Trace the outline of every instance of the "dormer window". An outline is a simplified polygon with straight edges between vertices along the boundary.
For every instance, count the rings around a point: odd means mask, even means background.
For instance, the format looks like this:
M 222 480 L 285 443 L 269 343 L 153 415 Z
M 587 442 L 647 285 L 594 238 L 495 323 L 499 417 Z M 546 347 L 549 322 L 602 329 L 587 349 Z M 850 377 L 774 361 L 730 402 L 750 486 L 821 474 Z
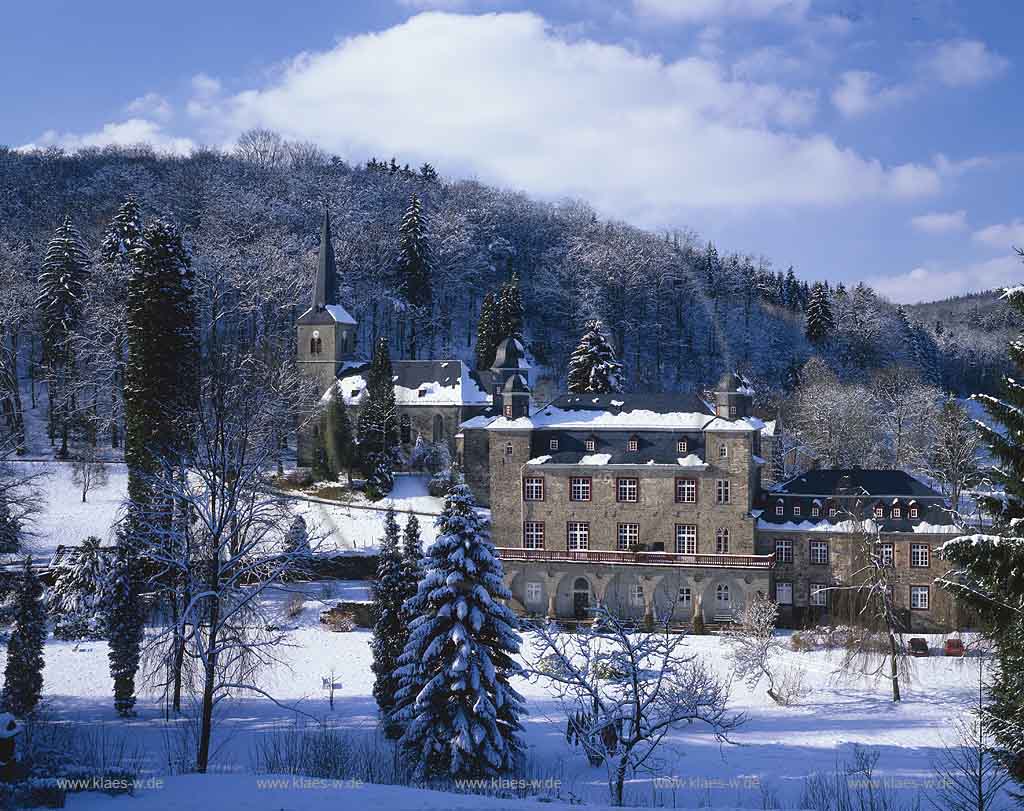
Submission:
M 553 451 L 557 451 L 559 448 L 559 441 L 556 437 L 549 440 L 549 450 Z
M 586 439 L 585 442 L 585 448 L 587 452 L 594 452 L 596 449 L 596 441 L 593 439 Z
M 680 454 L 684 454 L 688 453 L 688 443 L 685 439 L 677 442 L 677 452 Z
M 796 516 L 800 516 L 801 514 L 801 506 L 797 505 L 794 505 L 793 510 L 793 515 Z
M 830 518 L 834 518 L 838 515 L 838 511 L 836 507 L 830 507 L 828 511 L 828 514 Z
M 900 507 L 893 507 L 891 515 L 893 519 L 900 519 L 902 516 L 902 511 Z
M 776 516 L 784 516 L 784 504 L 780 499 L 776 505 L 775 512 Z
M 812 506 L 811 511 L 811 516 L 816 518 L 820 516 L 820 508 L 817 506 Z
M 873 511 L 874 518 L 880 519 L 884 517 L 884 507 L 875 507 Z
M 918 507 L 914 506 L 909 508 L 909 517 L 912 519 L 917 519 L 919 515 Z
M 630 438 L 627 442 L 627 452 L 636 452 L 638 449 L 638 440 L 635 438 Z

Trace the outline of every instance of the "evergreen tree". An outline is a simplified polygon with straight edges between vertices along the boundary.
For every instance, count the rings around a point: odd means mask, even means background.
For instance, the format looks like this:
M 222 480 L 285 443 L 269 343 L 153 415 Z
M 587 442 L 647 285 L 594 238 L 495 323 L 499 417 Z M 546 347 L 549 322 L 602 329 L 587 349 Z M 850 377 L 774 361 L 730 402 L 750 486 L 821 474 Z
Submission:
M 812 289 L 806 312 L 806 322 L 805 335 L 812 344 L 822 344 L 830 338 L 835 328 L 835 322 L 831 308 L 830 293 L 827 287 L 823 283 L 817 282 Z
M 122 533 L 118 539 L 115 563 L 111 577 L 110 590 L 110 604 L 107 633 L 109 648 L 110 671 L 114 687 L 114 706 L 119 716 L 128 717 L 134 715 L 135 695 L 135 678 L 139 666 L 144 629 L 144 618 L 139 593 L 139 585 L 133 573 L 135 563 L 127 536 Z
M 344 470 L 350 483 L 352 478 L 352 469 L 355 459 L 355 437 L 341 390 L 337 390 L 331 398 L 322 420 L 321 433 L 325 438 L 326 451 L 328 459 L 328 466 L 332 473 L 337 474 Z
M 372 668 L 375 677 L 373 694 L 379 708 L 387 738 L 397 738 L 402 730 L 392 718 L 398 682 L 395 672 L 398 660 L 403 650 L 407 635 L 402 609 L 403 596 L 402 563 L 399 553 L 399 542 L 400 530 L 395 518 L 394 509 L 389 507 L 385 515 L 384 532 L 378 559 L 377 575 L 373 593 L 376 619 L 371 642 Z
M 47 608 L 55 618 L 54 634 L 59 638 L 74 639 L 80 638 L 99 639 L 105 636 L 110 593 L 110 569 L 99 538 L 91 536 L 82 541 L 80 545 L 69 550 L 57 565 L 53 584 L 47 594 Z
M 413 615 L 409 640 L 399 661 L 399 718 L 407 724 L 399 745 L 417 780 L 424 781 L 447 775 L 454 778 L 480 778 L 510 772 L 519 764 L 523 751 L 520 717 L 525 711 L 523 699 L 512 687 L 509 680 L 522 671 L 514 658 L 521 644 L 515 615 L 501 601 L 512 596 L 503 582 L 503 569 L 467 485 L 459 484 L 446 498 L 444 509 L 435 523 L 440 533 L 423 558 L 425 574 L 409 607 Z
M 416 595 L 422 576 L 421 558 L 423 554 L 419 522 L 415 514 L 410 514 L 403 531 L 401 563 L 402 605 L 404 606 Z M 403 608 L 407 622 L 412 619 L 407 610 Z
M 1024 383 L 1020 382 L 1024 367 L 1024 343 L 1019 337 L 1009 343 L 1009 357 L 1019 374 L 1003 377 L 1000 396 L 974 395 L 991 417 L 990 425 L 1000 426 L 998 430 L 978 421 L 977 425 L 995 461 L 988 473 L 995 485 L 991 495 L 978 500 L 993 522 L 986 532 L 958 538 L 945 544 L 941 554 L 955 566 L 943 583 L 953 594 L 976 608 L 989 635 L 995 643 L 997 666 L 991 679 L 986 717 L 990 719 L 990 729 L 1002 749 L 1002 759 L 1018 782 L 1024 783 L 1024 540 L 1020 530 L 1024 517 L 1024 411 Z M 1024 319 L 1024 286 L 1006 290 L 1005 297 L 1015 313 Z
M 366 496 L 373 501 L 381 499 L 393 489 L 394 483 L 393 464 L 389 455 L 382 452 L 374 452 L 368 457 L 367 464 L 369 470 L 366 485 Z
M 128 287 L 128 334 L 129 356 L 125 372 L 126 461 L 129 475 L 128 498 L 140 510 L 147 510 L 153 476 L 160 470 L 162 461 L 173 464 L 186 449 L 180 446 L 187 415 L 194 405 L 198 371 L 198 344 L 196 330 L 196 307 L 193 294 L 193 274 L 189 256 L 176 229 L 170 224 L 158 220 L 146 227 L 140 242 L 130 250 L 133 268 Z
M 368 460 L 371 453 L 388 453 L 397 444 L 397 417 L 394 388 L 394 375 L 390 357 L 387 339 L 382 337 L 378 341 L 367 375 L 367 385 L 359 413 L 358 422 L 358 436 L 361 450 Z
M 493 292 L 488 292 L 482 301 L 477 329 L 475 356 L 477 369 L 481 370 L 488 369 L 493 365 L 497 346 L 500 341 L 499 332 L 498 306 L 496 298 Z
M 117 269 L 130 267 L 132 251 L 140 247 L 143 230 L 138 203 L 130 196 L 120 207 L 103 234 L 99 255 L 102 262 L 107 268 Z
M 495 345 L 505 338 L 510 337 L 522 341 L 524 310 L 518 275 L 513 273 L 512 280 L 503 286 L 498 303 L 499 312 L 498 321 L 498 337 Z
M 22 577 L 16 595 L 14 625 L 8 641 L 2 702 L 4 710 L 22 718 L 28 716 L 37 706 L 42 692 L 44 659 L 43 652 L 47 631 L 45 610 L 42 601 L 42 584 L 31 568 L 31 558 L 26 558 Z
M 311 550 L 307 523 L 301 515 L 297 515 L 292 521 L 285 535 L 283 549 L 286 554 L 305 556 L 311 555 Z
M 49 429 L 51 441 L 60 433 L 61 437 L 60 455 L 66 458 L 68 451 L 68 435 L 73 403 L 70 383 L 73 375 L 74 360 L 72 355 L 71 336 L 80 319 L 85 297 L 85 287 L 89 274 L 89 259 L 83 240 L 67 215 L 48 244 L 39 278 L 39 293 L 35 303 L 42 319 L 43 361 L 47 368 L 49 413 Z
M 21 539 L 21 523 L 12 512 L 7 495 L 4 491 L 0 489 L 0 553 L 7 553 L 16 552 L 20 549 Z
M 397 269 L 400 289 L 410 308 L 410 357 L 417 358 L 418 323 L 420 319 L 430 317 L 432 301 L 432 259 L 425 218 L 418 195 L 413 194 L 399 228 L 399 257 Z
M 614 351 L 605 334 L 603 326 L 599 320 L 591 320 L 586 323 L 586 331 L 577 347 L 570 356 L 568 378 L 568 391 L 575 393 L 595 393 L 599 394 L 616 393 L 622 391 L 620 378 L 622 366 L 616 359 Z

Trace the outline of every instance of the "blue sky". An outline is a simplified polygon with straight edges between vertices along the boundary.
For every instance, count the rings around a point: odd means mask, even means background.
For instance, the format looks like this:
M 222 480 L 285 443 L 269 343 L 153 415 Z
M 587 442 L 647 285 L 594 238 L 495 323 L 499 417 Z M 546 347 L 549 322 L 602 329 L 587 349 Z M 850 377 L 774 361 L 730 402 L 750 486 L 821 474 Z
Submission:
M 655 229 L 686 226 L 723 248 L 765 257 L 782 269 L 792 264 L 802 277 L 868 282 L 896 301 L 925 300 L 1024 280 L 1024 269 L 1011 247 L 1024 244 L 1024 146 L 1021 142 L 1024 3 L 987 0 L 562 0 L 507 2 L 503 0 L 295 0 L 285 5 L 236 0 L 178 0 L 173 4 L 35 1 L 6 7 L 0 43 L 0 72 L 5 76 L 0 144 L 66 147 L 147 141 L 162 149 L 185 152 L 197 144 L 230 145 L 246 127 L 267 126 L 358 162 L 373 155 L 417 163 L 428 160 L 449 176 L 476 178 L 550 199 L 582 196 L 603 214 Z

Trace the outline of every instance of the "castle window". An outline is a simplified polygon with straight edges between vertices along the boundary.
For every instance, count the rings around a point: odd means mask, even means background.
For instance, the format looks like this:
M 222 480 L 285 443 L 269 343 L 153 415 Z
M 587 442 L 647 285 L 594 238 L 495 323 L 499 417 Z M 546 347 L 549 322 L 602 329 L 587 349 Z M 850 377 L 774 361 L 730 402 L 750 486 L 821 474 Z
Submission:
M 543 522 L 524 522 L 523 547 L 526 549 L 544 549 L 544 537 L 545 535 Z
M 513 444 L 511 441 L 505 442 L 504 453 L 505 456 L 511 458 L 513 455 Z
M 676 503 L 696 503 L 697 499 L 697 483 L 696 479 L 676 478 L 676 486 L 675 499 Z
M 926 544 L 911 544 L 910 551 L 910 566 L 916 568 L 927 568 L 930 563 L 930 547 Z
M 570 479 L 570 501 L 591 501 L 591 495 L 592 479 L 589 477 L 574 477 Z
M 677 524 L 675 528 L 675 550 L 677 554 L 695 555 L 697 552 L 697 538 L 698 529 L 696 525 L 687 525 Z
M 823 607 L 827 606 L 827 585 L 818 583 L 812 583 L 809 587 L 809 602 L 811 606 L 819 607 Z
M 792 605 L 793 601 L 793 586 L 791 582 L 776 582 L 776 602 L 780 605 Z
M 634 584 L 630 586 L 629 593 L 629 601 L 632 606 L 642 606 L 644 603 L 644 595 L 642 586 L 638 584 Z
M 891 517 L 894 519 L 900 519 L 902 516 L 902 511 L 900 507 L 893 507 Z
M 802 509 L 800 505 L 794 505 L 793 508 L 793 515 L 796 516 L 800 516 L 801 514 Z
M 916 610 L 929 610 L 929 586 L 910 586 L 910 608 Z
M 836 507 L 830 507 L 828 511 L 829 518 L 833 518 L 837 516 L 838 511 Z
M 775 516 L 784 516 L 784 502 L 780 500 L 776 503 L 775 512 Z
M 682 607 L 689 608 L 692 604 L 692 592 L 690 587 L 679 587 L 679 601 Z
M 616 489 L 617 501 L 621 502 L 634 503 L 638 501 L 638 479 L 634 478 L 620 478 L 616 480 Z
M 812 506 L 811 511 L 811 516 L 814 517 L 819 517 L 820 513 L 820 508 L 817 506 Z
M 919 514 L 916 506 L 909 509 L 909 517 L 912 519 L 917 519 Z
M 542 584 L 539 582 L 527 582 L 525 590 L 525 599 L 528 604 L 538 604 L 542 602 Z
M 728 446 L 725 444 L 721 444 L 719 447 L 719 458 L 723 459 L 728 457 Z
M 549 450 L 553 451 L 557 451 L 559 448 L 559 441 L 556 437 L 549 440 Z
M 686 440 L 681 440 L 677 442 L 677 452 L 680 454 L 684 454 L 688 453 L 688 444 Z
M 726 528 L 720 528 L 716 530 L 716 554 L 728 554 L 729 552 L 730 531 Z
M 592 439 L 586 439 L 585 442 L 585 448 L 587 452 L 594 452 L 596 449 L 596 441 Z
M 884 507 L 874 507 L 873 512 L 874 518 L 879 518 L 879 519 L 884 517 Z
M 716 602 L 727 607 L 730 602 L 730 587 L 726 584 L 719 584 L 716 588 Z
M 716 480 L 716 502 L 719 504 L 726 504 L 730 503 L 730 484 L 729 480 Z
M 568 522 L 567 527 L 567 546 L 570 551 L 588 550 L 589 546 L 589 524 L 586 522 Z
M 618 525 L 617 538 L 617 549 L 621 551 L 626 551 L 635 548 L 638 542 L 639 530 L 637 523 L 624 523 Z
M 890 542 L 880 543 L 877 546 L 879 560 L 882 566 L 891 567 L 894 565 L 894 545 Z
M 544 501 L 544 477 L 529 477 L 524 479 L 524 500 L 529 501 Z
M 826 565 L 829 563 L 829 546 L 828 541 L 809 541 L 809 559 L 811 564 Z
M 775 544 L 775 553 L 777 561 L 783 563 L 793 563 L 793 541 L 788 539 L 778 539 Z
M 513 408 L 511 404 L 506 404 L 503 409 L 505 417 L 511 419 L 513 416 Z
M 638 439 L 632 438 L 627 441 L 627 452 L 636 452 L 638 449 Z

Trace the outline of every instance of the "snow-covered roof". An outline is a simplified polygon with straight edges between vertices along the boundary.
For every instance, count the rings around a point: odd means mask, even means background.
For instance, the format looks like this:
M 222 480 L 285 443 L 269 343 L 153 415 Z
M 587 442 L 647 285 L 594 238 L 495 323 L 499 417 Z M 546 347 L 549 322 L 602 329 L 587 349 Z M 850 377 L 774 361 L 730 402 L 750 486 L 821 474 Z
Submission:
M 324 306 L 323 311 L 330 315 L 336 323 L 348 325 L 355 325 L 356 321 L 347 311 L 342 305 L 334 304 L 328 304 Z M 313 308 L 308 308 L 300 317 L 300 319 L 305 318 L 313 313 Z
M 489 405 L 491 399 L 463 361 L 457 359 L 436 361 L 393 361 L 396 404 L 400 406 L 433 405 Z M 359 405 L 363 399 L 367 383 L 365 366 L 359 372 L 339 378 L 332 391 L 342 391 L 346 405 Z
M 778 532 L 846 533 L 853 534 L 863 532 L 869 534 L 891 532 L 885 528 L 885 524 L 869 518 L 863 521 L 847 520 L 831 522 L 827 521 L 776 522 L 763 518 L 758 518 L 757 529 Z M 922 521 L 908 526 L 914 534 L 951 534 L 961 531 L 953 524 L 936 524 Z

